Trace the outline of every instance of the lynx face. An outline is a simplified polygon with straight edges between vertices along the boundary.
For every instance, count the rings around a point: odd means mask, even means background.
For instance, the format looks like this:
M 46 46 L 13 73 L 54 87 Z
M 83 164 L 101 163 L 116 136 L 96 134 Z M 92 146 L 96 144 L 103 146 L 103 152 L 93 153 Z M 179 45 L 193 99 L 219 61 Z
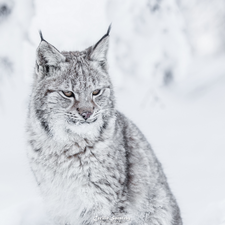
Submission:
M 95 136 L 100 132 L 102 127 L 107 124 L 107 119 L 112 115 L 114 108 L 114 99 L 112 85 L 108 75 L 106 55 L 108 48 L 109 29 L 108 33 L 95 45 L 81 52 L 60 52 L 42 38 L 42 40 L 37 50 L 37 58 L 33 98 L 33 103 L 35 110 L 35 115 L 40 122 L 44 131 L 57 138 L 64 139 L 72 135 L 76 134 L 84 136 L 89 135 Z

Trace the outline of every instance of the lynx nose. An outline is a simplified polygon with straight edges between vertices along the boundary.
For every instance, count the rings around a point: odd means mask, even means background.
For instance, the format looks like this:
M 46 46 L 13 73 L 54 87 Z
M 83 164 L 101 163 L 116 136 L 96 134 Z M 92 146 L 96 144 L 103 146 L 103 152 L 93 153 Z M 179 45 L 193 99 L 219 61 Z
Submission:
M 92 112 L 84 112 L 80 115 L 86 120 L 92 115 Z

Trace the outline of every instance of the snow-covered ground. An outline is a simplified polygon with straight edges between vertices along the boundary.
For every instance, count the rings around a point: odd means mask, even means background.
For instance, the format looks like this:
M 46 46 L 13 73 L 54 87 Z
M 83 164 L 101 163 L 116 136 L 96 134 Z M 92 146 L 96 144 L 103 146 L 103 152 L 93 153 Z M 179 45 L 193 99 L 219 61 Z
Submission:
M 117 108 L 124 113 L 138 125 L 148 139 L 161 162 L 167 175 L 171 188 L 180 206 L 184 224 L 197 225 L 225 225 L 225 90 L 225 55 L 217 49 L 219 45 L 218 40 L 210 39 L 210 45 L 208 50 L 206 41 L 198 48 L 202 35 L 192 34 L 193 18 L 186 7 L 182 14 L 175 0 L 166 1 L 126 0 L 122 3 L 118 0 L 98 1 L 89 0 L 41 1 L 35 0 L 31 2 L 27 0 L 7 1 L 8 7 L 12 8 L 11 13 L 1 20 L 1 7 L 6 1 L 0 0 L 0 225 L 39 225 L 48 224 L 44 208 L 34 179 L 30 171 L 26 154 L 25 124 L 28 100 L 35 56 L 35 50 L 39 42 L 38 30 L 42 29 L 44 38 L 61 50 L 81 50 L 95 43 L 106 32 L 108 24 L 113 23 L 109 55 L 110 73 L 115 86 L 117 101 Z M 3 59 L 8 59 L 9 64 L 5 63 Z

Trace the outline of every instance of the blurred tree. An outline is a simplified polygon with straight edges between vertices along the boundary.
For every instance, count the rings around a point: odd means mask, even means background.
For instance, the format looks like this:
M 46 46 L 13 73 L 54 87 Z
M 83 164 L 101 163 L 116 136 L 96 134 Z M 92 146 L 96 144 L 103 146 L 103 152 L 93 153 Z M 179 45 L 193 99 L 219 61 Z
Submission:
M 0 22 L 4 20 L 11 12 L 13 7 L 12 1 L 7 1 L 9 2 L 0 3 Z
M 180 0 L 180 6 L 186 22 L 189 39 L 192 45 L 193 51 L 196 55 L 201 56 L 207 56 L 225 53 L 225 0 Z
M 15 1 L 11 0 L 0 0 L 0 79 L 2 80 L 7 77 L 11 76 L 12 74 L 16 74 L 21 78 L 22 74 L 23 56 L 23 44 L 26 38 L 29 27 L 30 19 L 32 16 L 33 11 L 32 0 L 19 0 Z
M 191 55 L 190 46 L 187 35 L 184 20 L 176 0 L 142 0 L 138 1 L 132 0 L 124 0 L 122 4 L 120 0 L 109 0 L 107 10 L 109 17 L 113 22 L 113 44 L 116 45 L 114 54 L 116 59 L 115 62 L 116 66 L 120 68 L 121 73 L 147 80 L 151 83 L 156 81 L 159 84 L 169 85 L 173 81 L 181 79 L 186 76 L 186 71 Z
M 14 5 L 13 1 L 9 1 L 11 0 L 8 1 L 0 2 L 0 26 L 4 26 L 3 22 L 4 23 L 6 23 L 7 19 L 10 15 L 13 9 Z M 0 78 L 1 80 L 4 74 L 10 75 L 10 74 L 13 70 L 13 66 L 11 61 L 8 57 L 3 55 L 1 51 L 0 52 Z M 4 32 L 3 30 L 2 33 Z

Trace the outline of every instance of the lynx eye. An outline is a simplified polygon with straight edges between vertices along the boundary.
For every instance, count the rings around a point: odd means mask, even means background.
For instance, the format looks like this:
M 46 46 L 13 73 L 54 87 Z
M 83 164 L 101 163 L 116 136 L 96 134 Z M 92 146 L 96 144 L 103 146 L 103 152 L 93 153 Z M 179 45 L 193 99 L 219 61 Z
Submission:
M 68 97 L 73 97 L 74 96 L 73 92 L 69 91 L 62 91 L 65 96 Z
M 98 95 L 100 92 L 100 90 L 98 89 L 92 92 L 94 93 L 91 94 L 95 95 Z

